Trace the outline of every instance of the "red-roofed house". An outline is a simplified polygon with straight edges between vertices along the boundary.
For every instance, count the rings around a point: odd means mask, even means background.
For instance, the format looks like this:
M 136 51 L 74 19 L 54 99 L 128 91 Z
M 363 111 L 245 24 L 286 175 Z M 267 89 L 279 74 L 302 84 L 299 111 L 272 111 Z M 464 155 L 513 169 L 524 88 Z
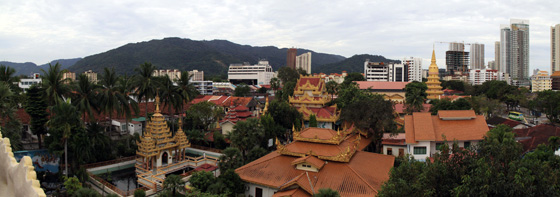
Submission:
M 226 112 L 230 110 L 228 109 L 233 106 L 238 106 L 240 105 L 248 108 L 251 113 L 253 113 L 253 116 L 257 116 L 259 111 L 258 101 L 252 97 L 246 97 L 224 96 L 219 96 L 207 95 L 205 96 L 200 96 L 192 100 L 189 105 L 195 104 L 197 103 L 206 101 L 211 102 L 219 106 L 223 107 Z
M 408 154 L 409 154 L 407 150 L 407 146 L 405 142 L 406 136 L 404 133 L 393 134 L 389 133 L 384 133 L 383 136 L 382 140 L 383 150 L 383 154 L 388 155 L 392 155 L 396 157 L 400 156 L 404 156 Z
M 244 106 L 240 105 L 239 105 L 235 107 L 232 106 L 226 114 L 223 120 L 220 121 L 219 124 L 221 128 L 222 134 L 225 135 L 233 130 L 234 125 L 239 121 L 243 121 L 253 116 L 252 112 L 250 112 L 248 108 Z
M 393 101 L 397 103 L 404 103 L 405 99 L 405 92 L 404 87 L 410 82 L 397 82 L 377 81 L 355 81 L 358 85 L 359 89 L 365 90 L 369 90 L 371 92 L 385 95 L 385 99 Z
M 476 144 L 481 141 L 489 130 L 484 116 L 475 114 L 474 110 L 440 110 L 437 115 L 431 115 L 430 113 L 416 112 L 411 115 L 405 115 L 405 125 L 406 141 L 408 152 L 417 159 L 422 160 L 431 156 L 438 151 L 440 144 L 441 146 L 446 139 L 450 146 L 452 145 L 454 140 L 457 140 L 460 147 L 468 147 Z
M 536 149 L 539 144 L 549 144 L 548 139 L 553 136 L 560 136 L 560 127 L 548 124 L 542 124 L 534 127 L 521 129 L 515 129 L 512 131 L 516 134 L 516 138 L 523 146 L 524 152 L 528 152 Z

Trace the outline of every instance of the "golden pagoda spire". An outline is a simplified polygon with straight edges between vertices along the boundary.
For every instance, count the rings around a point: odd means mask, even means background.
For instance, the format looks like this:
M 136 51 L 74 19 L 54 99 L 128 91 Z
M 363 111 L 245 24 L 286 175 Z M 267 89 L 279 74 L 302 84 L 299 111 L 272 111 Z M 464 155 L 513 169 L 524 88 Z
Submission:
M 441 85 L 440 87 L 441 82 L 439 80 L 439 69 L 436 63 L 435 53 L 434 49 L 432 53 L 431 63 L 429 67 L 429 72 L 428 80 L 426 83 L 428 90 L 425 92 L 428 94 L 427 99 L 439 99 L 440 95 L 444 94 L 443 93 Z
M 160 113 L 159 107 L 160 101 L 159 94 L 158 92 L 155 98 L 155 103 L 156 107 L 155 108 L 155 113 Z
M 182 117 L 180 117 L 178 121 L 178 131 L 182 131 Z
M 431 65 L 429 66 L 433 65 L 436 65 L 435 50 L 433 49 L 432 57 L 431 61 Z

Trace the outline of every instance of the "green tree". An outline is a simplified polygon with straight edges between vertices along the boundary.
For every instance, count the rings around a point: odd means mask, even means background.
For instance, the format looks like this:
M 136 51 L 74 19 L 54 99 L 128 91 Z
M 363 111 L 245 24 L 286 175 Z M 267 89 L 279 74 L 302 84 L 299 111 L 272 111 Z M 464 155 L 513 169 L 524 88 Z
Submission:
M 20 80 L 19 77 L 15 76 L 16 70 L 13 68 L 8 66 L 2 65 L 0 65 L 0 82 L 4 82 L 9 85 L 9 86 L 12 91 L 12 92 L 16 93 L 21 91 L 18 85 L 16 84 L 18 84 Z
M 236 87 L 234 92 L 234 96 L 240 97 L 244 97 L 249 95 L 251 90 L 250 87 L 243 83 L 241 84 L 240 84 Z
M 334 94 L 338 93 L 337 92 L 337 88 L 338 90 L 339 85 L 336 81 L 332 80 L 330 81 L 329 81 L 325 84 L 327 92 L 327 93 L 331 94 L 331 99 L 334 99 Z
M 135 92 L 139 102 L 144 99 L 146 104 L 145 107 L 146 108 L 145 115 L 146 121 L 148 118 L 148 100 L 155 98 L 157 90 L 158 85 L 152 74 L 156 69 L 156 67 L 150 63 L 146 62 L 134 69 L 138 75 L 135 78 L 134 84 L 137 89 Z
M 146 196 L 146 192 L 142 189 L 138 189 L 134 191 L 134 197 L 144 197 Z
M 163 108 L 167 107 L 168 111 L 168 114 L 171 118 L 171 122 L 174 122 L 174 120 L 172 112 L 173 109 L 177 110 L 178 109 L 182 109 L 183 103 L 183 96 L 179 87 L 174 85 L 172 80 L 170 79 L 168 75 L 164 76 L 166 77 L 159 77 L 160 83 L 159 81 L 160 86 L 159 91 L 159 95 L 163 104 Z M 174 132 L 175 129 L 174 124 L 171 124 L 171 128 Z
M 353 82 L 354 81 L 365 81 L 365 79 L 362 73 L 356 72 L 352 72 L 354 73 L 349 73 L 345 78 L 342 84 L 348 85 L 349 84 Z
M 244 184 L 242 180 L 239 176 L 233 169 L 230 169 L 223 172 L 218 178 L 218 182 L 222 182 L 225 187 L 225 191 L 222 193 L 239 194 L 243 194 L 245 190 L 244 189 Z M 215 194 L 219 194 L 221 193 L 217 193 Z
M 440 99 L 442 100 L 437 99 L 431 100 L 430 104 L 432 105 L 430 109 L 430 111 L 432 115 L 436 115 L 437 114 L 439 110 L 468 110 L 472 109 L 471 102 L 463 98 L 461 98 L 452 102 L 451 100 L 447 99 Z
M 405 87 L 405 109 L 408 114 L 410 114 L 413 112 L 419 112 L 423 110 L 425 110 L 424 109 L 423 105 L 427 97 L 427 92 L 426 94 L 427 86 L 425 83 L 414 81 L 415 82 L 408 83 Z
M 313 196 L 316 197 L 340 197 L 340 194 L 338 193 L 339 192 L 330 188 L 321 188 L 318 193 Z
M 72 129 L 76 127 L 81 127 L 81 122 L 79 118 L 80 117 L 79 112 L 73 105 L 71 105 L 69 101 L 63 102 L 65 101 L 57 101 L 58 104 L 50 107 L 50 111 L 51 111 L 53 115 L 47 123 L 48 127 L 63 135 L 53 135 L 52 138 L 57 138 L 55 136 L 61 137 L 61 139 L 64 144 L 64 150 L 66 169 L 66 176 L 68 173 L 68 149 L 67 151 L 68 141 L 72 134 Z
M 77 197 L 101 197 L 101 195 L 94 190 L 92 189 L 82 187 L 74 192 L 72 196 Z
M 21 135 L 20 137 L 21 129 L 21 124 L 15 114 L 18 104 L 16 101 L 16 96 L 11 90 L 8 84 L 0 80 L 0 131 L 3 137 L 6 137 L 10 139 L 10 143 L 14 151 L 20 150 L 22 146 L 21 143 Z
M 24 106 L 26 113 L 30 115 L 31 121 L 30 119 L 31 130 L 37 137 L 40 150 L 42 147 L 42 135 L 47 134 L 46 124 L 48 120 L 48 115 L 47 111 L 48 105 L 45 100 L 41 90 L 38 85 L 33 85 L 27 90 L 26 94 L 27 98 Z
M 224 111 L 223 108 L 216 105 L 210 102 L 204 101 L 205 102 L 200 102 L 193 105 L 188 109 L 187 114 L 187 118 L 191 120 L 193 124 L 193 128 L 202 129 L 206 131 L 210 129 L 212 125 L 216 123 L 216 121 L 224 115 Z
M 268 110 L 269 114 L 277 124 L 281 125 L 284 129 L 292 129 L 292 128 L 296 122 L 300 122 L 303 118 L 301 114 L 296 108 L 292 106 L 287 102 L 280 101 L 276 100 L 270 102 Z
M 73 89 L 71 97 L 72 97 L 72 104 L 79 110 L 82 115 L 82 120 L 85 121 L 86 115 L 89 117 L 89 121 L 94 120 L 94 116 L 93 112 L 94 110 L 98 112 L 100 111 L 100 105 L 98 97 L 98 92 L 99 86 L 89 81 L 86 75 L 80 74 L 77 79 L 78 83 L 76 87 Z
M 278 70 L 278 77 L 282 82 L 282 84 L 286 85 L 287 82 L 292 82 L 296 83 L 300 76 L 300 75 L 296 70 L 286 66 L 282 67 Z
M 545 114 L 546 114 L 547 120 L 548 118 L 551 123 L 559 123 L 560 121 L 560 92 L 558 92 L 550 90 L 544 90 L 546 91 L 539 92 L 538 91 L 537 96 L 534 102 L 535 109 Z
M 127 75 L 123 75 L 118 78 L 117 82 L 116 91 L 123 95 L 123 103 L 129 103 L 126 105 L 122 105 L 123 109 L 122 112 L 124 112 L 126 123 L 126 125 L 129 125 L 129 122 L 132 118 L 132 114 L 128 113 L 131 109 L 135 114 L 139 114 L 139 109 L 138 102 L 134 99 L 131 97 L 135 88 L 134 85 L 134 77 L 130 77 Z M 129 126 L 125 127 L 127 132 L 128 132 L 128 127 Z
M 249 118 L 249 119 L 242 121 L 237 122 L 233 129 L 233 130 L 230 134 L 229 138 L 232 146 L 238 148 L 241 152 L 243 156 L 243 160 L 247 160 L 248 153 L 253 147 L 258 146 L 265 136 L 265 132 L 263 126 L 258 119 L 254 118 Z
M 182 181 L 182 177 L 178 175 L 168 175 L 164 181 L 163 186 L 164 190 L 171 191 L 172 191 L 172 196 L 176 196 L 176 191 L 184 191 L 184 187 L 185 183 L 186 182 Z
M 276 93 L 276 92 L 280 87 L 280 80 L 277 78 L 275 77 L 271 79 L 270 84 L 272 89 L 273 89 L 275 95 Z
M 223 152 L 222 151 L 223 155 L 219 157 L 220 161 L 218 164 L 219 169 L 224 172 L 231 169 L 231 170 L 235 170 L 236 168 L 240 167 L 244 164 L 241 152 L 238 148 L 234 147 L 228 147 Z
M 41 69 L 43 73 L 41 87 L 46 92 L 45 96 L 50 106 L 56 105 L 58 101 L 64 101 L 62 97 L 69 94 L 70 88 L 67 83 L 69 79 L 63 79 L 63 72 L 61 72 L 61 66 L 58 62 L 54 65 L 49 64 L 49 68 L 48 71 Z
M 315 115 L 313 114 L 311 114 L 309 118 L 309 127 L 317 127 L 317 120 Z
M 453 90 L 460 91 L 464 92 L 465 90 L 465 85 L 466 83 L 462 81 L 456 80 L 452 80 L 448 81 L 442 81 L 442 82 L 441 86 L 445 89 L 449 89 Z
M 215 184 L 216 179 L 212 173 L 212 172 L 203 171 L 199 171 L 193 173 L 190 178 L 189 181 L 191 185 L 192 186 L 198 190 L 202 192 L 206 192 L 209 186 L 211 186 L 214 182 Z
M 181 78 L 178 80 L 177 81 L 177 85 L 179 88 L 184 100 L 188 103 L 189 102 L 196 97 L 199 93 L 194 86 L 190 81 L 192 77 L 187 71 L 183 71 L 181 74 Z
M 66 188 L 67 192 L 69 195 L 73 195 L 75 192 L 81 188 L 82 188 L 82 186 L 78 178 L 74 177 L 64 177 L 64 187 Z
M 213 132 L 213 136 L 214 142 L 215 147 L 219 149 L 223 149 L 226 148 L 227 144 L 224 136 L 221 132 L 222 131 L 217 130 Z
M 263 141 L 261 143 L 261 147 L 266 148 L 272 148 L 275 146 L 268 147 L 269 143 L 269 140 L 273 140 L 277 138 L 282 138 L 286 132 L 286 128 L 285 130 L 280 124 L 276 123 L 274 119 L 269 113 L 266 114 L 261 116 L 260 120 L 263 127 L 265 131 L 265 137 Z

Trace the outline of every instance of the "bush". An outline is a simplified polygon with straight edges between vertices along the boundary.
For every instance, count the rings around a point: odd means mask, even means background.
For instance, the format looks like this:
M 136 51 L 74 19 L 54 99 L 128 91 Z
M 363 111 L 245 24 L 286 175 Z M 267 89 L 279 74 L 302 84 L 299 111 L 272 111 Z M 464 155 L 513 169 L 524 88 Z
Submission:
M 142 189 L 137 189 L 136 191 L 135 189 L 134 196 L 135 197 L 144 197 L 146 196 L 146 192 Z

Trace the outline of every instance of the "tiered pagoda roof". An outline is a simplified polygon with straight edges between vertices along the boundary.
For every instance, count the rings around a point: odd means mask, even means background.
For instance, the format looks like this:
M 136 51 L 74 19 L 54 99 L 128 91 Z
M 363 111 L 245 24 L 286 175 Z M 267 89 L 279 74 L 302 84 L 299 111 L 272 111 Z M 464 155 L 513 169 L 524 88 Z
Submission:
M 326 91 L 326 87 L 324 79 L 319 76 L 301 76 L 298 80 L 294 89 L 294 96 L 290 96 L 289 99 L 290 104 L 297 108 L 299 112 L 302 113 L 305 120 L 309 120 L 309 116 L 313 114 L 317 117 L 317 121 L 322 122 L 334 122 L 338 121 L 340 115 L 340 111 L 336 105 L 330 106 L 324 106 L 331 101 L 331 98 Z
M 144 133 L 144 136 L 140 138 L 140 142 L 137 142 L 138 146 L 137 155 L 144 157 L 159 156 L 161 155 L 162 151 L 167 150 L 178 148 L 182 148 L 189 147 L 190 143 L 181 128 L 174 137 L 171 131 L 168 126 L 166 120 L 160 112 L 159 105 L 159 96 L 157 96 L 155 104 L 156 104 L 155 111 L 150 121 L 147 122 L 146 129 Z
M 226 114 L 223 120 L 220 121 L 220 125 L 222 123 L 228 122 L 228 121 L 233 123 L 234 124 L 238 122 L 238 121 L 242 121 L 253 116 L 253 114 L 247 107 L 240 105 L 239 105 L 235 107 L 232 106 L 228 112 Z
M 341 196 L 375 196 L 380 189 L 383 182 L 389 179 L 389 172 L 394 162 L 395 157 L 362 151 L 372 140 L 350 131 L 335 131 L 330 129 L 314 128 L 307 128 L 301 131 L 294 131 L 294 142 L 283 146 L 277 141 L 277 151 L 271 153 L 235 170 L 244 181 L 273 188 L 280 191 L 273 196 L 311 196 L 321 188 L 332 188 L 338 191 Z M 311 190 L 310 181 L 313 186 Z

